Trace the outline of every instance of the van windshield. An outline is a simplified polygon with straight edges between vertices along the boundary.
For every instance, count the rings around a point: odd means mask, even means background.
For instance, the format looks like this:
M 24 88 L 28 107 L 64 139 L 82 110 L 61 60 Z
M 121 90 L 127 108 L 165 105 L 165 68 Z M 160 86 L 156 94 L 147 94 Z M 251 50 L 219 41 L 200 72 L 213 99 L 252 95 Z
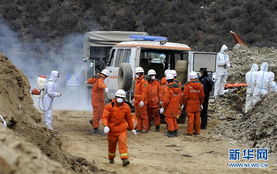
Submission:
M 90 59 L 97 59 L 107 57 L 108 54 L 110 49 L 112 48 L 110 47 L 90 47 Z

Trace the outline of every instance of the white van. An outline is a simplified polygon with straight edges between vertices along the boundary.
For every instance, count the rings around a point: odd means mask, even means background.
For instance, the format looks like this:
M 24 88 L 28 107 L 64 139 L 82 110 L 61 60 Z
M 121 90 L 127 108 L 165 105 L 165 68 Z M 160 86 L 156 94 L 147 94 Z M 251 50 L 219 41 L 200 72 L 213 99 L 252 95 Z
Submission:
M 175 69 L 178 75 L 177 78 L 183 85 L 187 82 L 189 72 L 194 71 L 199 72 L 202 67 L 207 69 L 211 77 L 213 77 L 216 70 L 216 53 L 212 52 L 203 52 L 191 51 L 191 48 L 185 44 L 167 42 L 167 39 L 164 37 L 142 36 L 134 37 L 131 36 L 132 41 L 121 42 L 112 47 L 109 58 L 107 62 L 107 69 L 109 69 L 111 74 L 109 78 L 106 79 L 106 83 L 110 91 L 110 99 L 114 98 L 117 89 L 123 89 L 127 91 L 128 101 L 131 102 L 133 98 L 133 88 L 134 84 L 135 68 L 141 66 L 144 70 L 146 75 L 149 69 L 154 69 L 157 73 L 156 78 L 161 79 L 164 75 L 164 71 L 167 69 Z M 146 40 L 142 40 L 143 37 Z M 152 39 L 153 41 L 149 41 Z

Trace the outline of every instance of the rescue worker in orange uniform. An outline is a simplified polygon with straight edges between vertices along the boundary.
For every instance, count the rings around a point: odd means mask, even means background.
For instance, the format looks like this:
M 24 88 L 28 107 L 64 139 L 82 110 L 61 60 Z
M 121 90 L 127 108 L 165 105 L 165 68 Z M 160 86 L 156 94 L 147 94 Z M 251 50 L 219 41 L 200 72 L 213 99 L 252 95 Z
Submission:
M 171 70 L 167 69 L 166 71 L 165 69 L 164 75 L 165 75 L 161 80 L 161 85 L 164 86 L 167 84 L 166 77 L 167 74 L 171 73 Z
M 148 76 L 150 77 L 148 82 L 147 97 L 148 95 L 147 110 L 149 121 L 149 127 L 150 129 L 151 121 L 153 120 L 156 127 L 154 132 L 158 132 L 160 129 L 160 116 L 159 111 L 161 95 L 162 94 L 161 90 L 161 86 L 159 81 L 155 79 L 156 73 L 156 71 L 152 69 L 151 68 L 148 72 Z
M 104 127 L 104 133 L 108 134 L 107 141 L 108 139 L 108 157 L 111 164 L 114 164 L 114 159 L 116 155 L 116 147 L 118 143 L 118 147 L 120 155 L 123 165 L 124 166 L 128 165 L 130 163 L 128 159 L 127 136 L 127 128 L 129 127 L 131 130 L 135 135 L 137 134 L 134 128 L 133 121 L 130 108 L 129 105 L 124 102 L 126 95 L 125 91 L 121 89 L 120 89 L 116 91 L 115 98 L 114 98 L 111 103 L 110 103 L 106 105 L 104 110 L 102 119 L 102 123 Z
M 188 118 L 187 136 L 188 135 L 199 135 L 200 133 L 201 121 L 200 114 L 201 110 L 201 106 L 204 101 L 204 97 L 205 97 L 203 86 L 198 80 L 198 76 L 196 72 L 190 72 L 189 77 L 190 81 L 185 85 L 183 95 L 183 100 L 185 107 L 186 105 L 186 110 Z
M 148 132 L 149 126 L 149 122 L 147 112 L 147 92 L 148 84 L 147 80 L 144 79 L 144 71 L 142 67 L 137 67 L 136 70 L 136 77 L 134 93 L 134 102 L 135 112 L 137 119 L 137 132 L 146 133 Z
M 177 117 L 181 116 L 180 115 L 180 109 L 182 102 L 182 92 L 180 88 L 174 81 L 174 77 L 172 74 L 168 74 L 166 77 L 166 79 L 168 83 L 167 87 L 164 92 L 163 101 L 163 108 L 161 108 L 161 113 L 164 112 L 165 118 L 167 125 L 168 133 L 167 131 L 167 136 L 170 137 L 178 136 L 178 130 Z
M 164 92 L 167 85 L 166 76 L 167 75 L 171 73 L 171 71 L 172 70 L 169 69 L 165 70 L 164 75 L 166 75 L 162 78 L 160 84 L 161 82 L 161 94 L 160 103 L 160 107 L 162 107 L 162 101 L 163 101 L 162 97 L 164 96 Z M 160 114 L 161 122 L 165 123 L 163 122 L 165 122 L 164 118 L 165 120 L 164 114 L 160 112 Z
M 109 75 L 109 70 L 105 69 L 104 70 L 103 69 L 99 75 L 98 73 L 95 77 L 87 79 L 87 84 L 91 84 L 93 85 L 92 90 L 92 105 L 93 109 L 92 120 L 89 121 L 92 126 L 94 130 L 93 130 L 95 134 L 99 134 L 100 133 L 99 128 L 99 123 L 102 116 L 105 104 L 104 102 L 105 96 L 104 92 L 108 93 L 108 89 L 105 83 L 104 84 L 105 77 L 106 79 Z
M 181 81 L 180 83 L 177 79 L 177 74 L 176 70 L 171 70 L 171 74 L 175 75 L 174 76 L 174 82 L 177 83 L 180 87 L 181 89 Z

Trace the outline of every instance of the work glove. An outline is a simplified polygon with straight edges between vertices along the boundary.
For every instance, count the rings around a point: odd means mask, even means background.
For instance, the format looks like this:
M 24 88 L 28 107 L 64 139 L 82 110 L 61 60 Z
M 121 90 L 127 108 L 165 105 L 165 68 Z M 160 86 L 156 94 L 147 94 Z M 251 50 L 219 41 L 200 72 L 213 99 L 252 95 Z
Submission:
M 109 91 L 109 89 L 107 88 L 105 88 L 105 92 L 108 93 Z
M 181 112 L 184 108 L 184 105 L 181 105 Z
M 160 103 L 161 107 L 163 103 L 161 100 Z
M 160 108 L 160 114 L 163 114 L 164 112 L 164 108 Z
M 139 106 L 140 107 L 142 108 L 144 106 L 144 102 L 142 101 L 140 101 Z
M 109 133 L 110 130 L 108 126 L 105 126 L 104 129 L 104 133 L 107 133 L 105 134 Z
M 132 130 L 132 132 L 134 135 L 138 135 L 137 134 L 136 130 Z
M 57 96 L 60 97 L 63 95 L 60 93 L 59 92 Z
M 203 105 L 201 105 L 200 108 L 201 112 L 203 109 Z

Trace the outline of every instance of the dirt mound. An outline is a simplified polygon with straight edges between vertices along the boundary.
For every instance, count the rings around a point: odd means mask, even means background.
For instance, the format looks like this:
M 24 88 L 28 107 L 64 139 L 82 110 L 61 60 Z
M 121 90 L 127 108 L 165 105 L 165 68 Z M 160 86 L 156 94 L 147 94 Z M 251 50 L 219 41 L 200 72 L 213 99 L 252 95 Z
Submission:
M 250 69 L 252 64 L 255 63 L 259 65 L 260 68 L 261 63 L 266 61 L 269 65 L 269 71 L 271 71 L 276 74 L 277 74 L 277 61 L 276 57 L 277 53 L 277 49 L 271 48 L 256 48 L 258 47 L 250 48 L 244 48 L 242 47 L 240 48 L 230 52 L 230 54 L 229 54 L 232 67 L 229 70 L 229 76 L 228 83 L 234 83 L 234 82 L 238 83 L 242 82 L 243 84 L 245 81 L 245 75 Z
M 66 173 L 70 173 L 69 171 L 63 168 L 61 164 L 49 159 L 43 154 L 40 149 L 16 135 L 13 131 L 6 129 L 0 125 L 0 144 L 1 148 L 0 153 L 0 162 L 1 174 L 22 173 L 49 173 L 58 173 L 62 174 Z
M 236 93 L 237 92 L 226 94 L 224 98 L 219 98 L 214 102 L 216 112 L 214 114 L 218 119 L 223 120 L 223 123 L 214 130 L 220 136 L 231 138 L 240 141 L 245 144 L 247 143 L 250 147 L 265 148 L 269 148 L 273 152 L 277 153 L 277 146 L 276 142 L 277 136 L 277 110 L 276 112 L 277 104 L 277 93 L 270 93 L 261 100 L 252 111 L 247 114 L 243 114 L 243 110 L 245 103 L 245 90 L 240 91 L 242 92 Z M 229 76 L 228 83 L 245 83 L 245 73 L 250 70 L 251 65 L 255 63 L 259 65 L 264 61 L 268 62 L 270 67 L 269 70 L 277 74 L 277 60 L 276 58 L 277 50 L 272 48 L 251 48 L 247 49 L 238 49 L 230 52 L 230 56 L 232 67 L 229 71 Z
M 216 130 L 219 135 L 241 141 L 245 144 L 246 143 L 251 147 L 264 148 L 268 148 L 272 152 L 277 153 L 277 146 L 276 142 L 277 136 L 277 109 L 276 111 L 277 105 L 277 93 L 267 95 L 255 108 L 254 108 L 252 112 L 244 116 L 241 114 L 236 120 L 230 121 L 225 121 L 225 123 L 219 126 Z M 227 107 L 227 118 L 232 116 Z
M 41 121 L 41 117 L 40 113 L 35 110 L 30 94 L 30 85 L 26 77 L 4 56 L 0 54 L 0 113 L 4 118 L 7 122 L 8 127 L 14 130 L 19 136 L 24 137 L 25 140 L 30 142 L 34 145 L 41 149 L 42 153 L 48 156 L 49 158 L 61 163 L 64 168 L 69 169 L 76 173 L 101 173 L 94 164 L 91 163 L 82 158 L 78 158 L 71 155 L 61 149 L 62 142 L 60 140 L 57 133 L 48 131 L 40 122 Z M 3 150 L 1 147 L 0 152 Z

